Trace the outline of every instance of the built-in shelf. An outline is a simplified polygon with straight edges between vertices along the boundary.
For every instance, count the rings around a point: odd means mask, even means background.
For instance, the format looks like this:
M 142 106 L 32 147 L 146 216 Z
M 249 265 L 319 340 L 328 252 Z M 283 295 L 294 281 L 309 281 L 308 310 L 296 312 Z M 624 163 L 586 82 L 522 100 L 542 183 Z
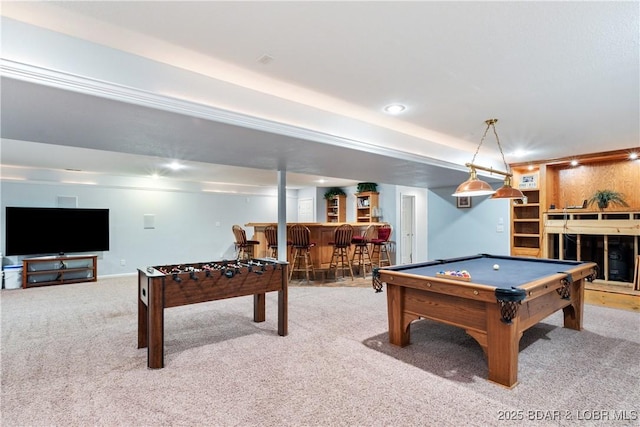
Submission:
M 378 222 L 380 218 L 378 213 L 379 207 L 379 192 L 362 192 L 356 194 L 356 222 Z
M 346 195 L 338 195 L 331 198 L 326 199 L 326 222 L 346 222 Z
M 526 256 L 597 262 L 599 269 L 599 275 L 595 282 L 587 284 L 585 295 L 587 301 L 614 307 L 635 310 L 640 310 L 640 280 L 638 276 L 640 227 L 640 194 L 637 190 L 637 184 L 640 180 L 639 160 L 630 160 L 628 150 L 613 151 L 574 156 L 568 158 L 532 163 L 510 164 L 513 175 L 513 185 L 521 190 L 528 199 L 524 202 L 516 201 L 511 208 L 511 254 L 515 256 Z M 600 211 L 588 202 L 595 190 L 608 189 L 622 193 L 629 209 L 617 209 L 613 207 Z M 579 168 L 572 165 L 573 159 L 579 163 Z
M 598 276 L 598 281 L 634 290 L 639 290 L 637 274 L 637 261 L 639 252 L 640 226 L 640 211 L 601 212 L 567 211 L 549 211 L 544 214 L 545 245 L 543 256 L 550 258 L 596 262 L 600 268 Z
M 531 256 L 536 257 L 540 256 L 540 251 L 542 239 L 541 229 L 540 190 L 537 188 L 520 188 L 527 199 L 521 200 L 515 200 L 512 205 L 511 226 L 511 254 L 515 256 Z M 515 175 L 518 179 L 522 175 Z M 537 180 L 532 183 L 537 184 Z

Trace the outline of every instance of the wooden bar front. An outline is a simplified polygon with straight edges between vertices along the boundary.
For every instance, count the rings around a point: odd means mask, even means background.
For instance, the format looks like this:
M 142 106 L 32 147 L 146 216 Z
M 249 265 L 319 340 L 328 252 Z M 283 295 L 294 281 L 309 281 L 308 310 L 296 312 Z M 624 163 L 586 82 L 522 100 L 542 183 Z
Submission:
M 310 230 L 310 241 L 316 243 L 315 247 L 311 249 L 311 255 L 313 263 L 315 269 L 325 269 L 329 267 L 333 248 L 329 243 L 333 241 L 335 228 L 346 223 L 339 223 L 333 222 L 331 223 L 298 223 L 307 226 Z M 252 239 L 261 242 L 256 248 L 255 257 L 266 257 L 268 254 L 265 233 L 265 228 L 270 225 L 278 225 L 275 223 L 249 223 L 244 226 L 254 228 L 254 233 Z M 354 228 L 354 235 L 362 234 L 368 225 L 380 226 L 387 223 L 375 222 L 373 223 L 350 223 Z M 288 227 L 295 223 L 287 223 Z

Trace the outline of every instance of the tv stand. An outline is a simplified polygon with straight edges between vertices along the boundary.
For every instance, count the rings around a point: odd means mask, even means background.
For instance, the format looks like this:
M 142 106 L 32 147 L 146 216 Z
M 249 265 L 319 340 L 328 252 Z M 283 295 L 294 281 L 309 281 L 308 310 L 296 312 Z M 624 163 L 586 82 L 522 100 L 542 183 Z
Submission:
M 63 255 L 61 256 L 52 256 L 23 259 L 22 288 L 42 286 L 66 284 L 84 282 L 93 282 L 97 281 L 97 255 Z

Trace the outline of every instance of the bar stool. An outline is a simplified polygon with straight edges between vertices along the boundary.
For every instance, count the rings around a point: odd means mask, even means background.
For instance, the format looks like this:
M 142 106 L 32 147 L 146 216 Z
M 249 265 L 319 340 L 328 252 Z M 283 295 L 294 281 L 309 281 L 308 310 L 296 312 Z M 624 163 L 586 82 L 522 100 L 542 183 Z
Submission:
M 277 227 L 273 225 L 268 225 L 265 229 L 265 236 L 267 244 L 268 252 L 268 256 L 272 258 L 278 258 L 278 253 Z
M 232 229 L 235 239 L 235 249 L 237 253 L 236 259 L 241 260 L 252 259 L 254 256 L 254 247 L 260 244 L 260 242 L 255 240 L 247 240 L 246 233 L 242 227 L 238 225 L 233 225 Z
M 330 263 L 329 270 L 336 268 L 335 269 L 334 276 L 337 280 L 337 275 L 338 267 L 342 265 L 342 276 L 345 277 L 345 271 L 347 266 L 353 281 L 354 277 L 351 262 L 349 255 L 353 234 L 353 227 L 349 224 L 344 224 L 335 228 L 334 235 L 334 240 L 328 244 L 333 246 L 333 251 Z
M 375 225 L 368 225 L 361 236 L 354 236 L 352 239 L 352 243 L 355 247 L 352 259 L 352 265 L 354 266 L 358 265 L 359 272 L 361 268 L 362 270 L 363 277 L 366 277 L 367 264 L 370 268 L 372 267 L 371 254 L 369 250 L 369 244 L 375 232 Z
M 277 231 L 278 229 L 276 225 L 268 225 L 265 229 L 265 236 L 267 243 L 268 252 L 268 256 L 272 258 L 278 258 L 278 240 Z M 291 241 L 287 239 L 287 246 L 291 246 Z
M 315 281 L 315 271 L 311 257 L 310 249 L 317 244 L 314 242 L 310 242 L 310 231 L 308 227 L 300 224 L 294 224 L 289 229 L 289 237 L 291 241 L 293 254 L 292 255 L 292 261 L 290 265 L 289 280 L 292 278 L 294 271 L 304 271 L 306 276 L 307 283 L 309 283 L 309 271 L 311 271 Z M 304 267 L 301 265 L 304 261 Z
M 389 253 L 389 249 L 390 239 L 392 231 L 392 227 L 388 224 L 384 224 L 378 228 L 377 238 L 371 239 L 372 248 L 371 257 L 372 261 L 377 260 L 377 266 L 382 266 L 385 262 L 387 266 L 391 265 Z

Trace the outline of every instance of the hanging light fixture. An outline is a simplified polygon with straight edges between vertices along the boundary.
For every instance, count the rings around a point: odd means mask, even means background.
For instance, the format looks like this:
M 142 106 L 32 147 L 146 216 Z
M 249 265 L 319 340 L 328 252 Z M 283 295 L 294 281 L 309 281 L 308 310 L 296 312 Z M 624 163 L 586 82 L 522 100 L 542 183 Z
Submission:
M 492 194 L 492 199 L 506 199 L 523 198 L 524 194 L 519 190 L 512 187 L 512 174 L 506 162 L 495 127 L 496 119 L 489 119 L 485 121 L 487 126 L 471 162 L 464 165 L 470 169 L 470 178 L 466 181 L 459 185 L 453 195 L 455 197 L 479 196 Z M 504 164 L 506 172 L 501 171 L 477 165 L 474 162 L 490 128 L 493 130 Z M 480 180 L 477 176 L 477 170 L 481 170 L 505 176 L 503 187 L 495 191 L 487 182 Z

